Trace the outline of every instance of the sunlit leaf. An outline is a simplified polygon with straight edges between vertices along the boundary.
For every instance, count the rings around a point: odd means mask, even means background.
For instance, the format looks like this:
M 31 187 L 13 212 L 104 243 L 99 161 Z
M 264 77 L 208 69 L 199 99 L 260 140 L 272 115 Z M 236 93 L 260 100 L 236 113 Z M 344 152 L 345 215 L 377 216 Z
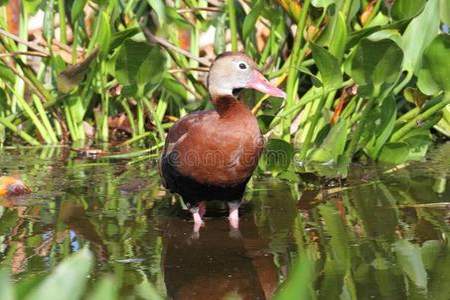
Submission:
M 403 44 L 402 48 L 404 52 L 403 69 L 412 72 L 417 72 L 422 64 L 422 55 L 424 50 L 431 42 L 438 33 L 439 29 L 439 0 L 429 0 L 420 14 L 411 21 L 403 35 Z
M 243 39 L 246 40 L 248 39 L 251 33 L 251 32 L 255 30 L 255 25 L 259 16 L 260 16 L 263 9 L 266 4 L 264 0 L 257 0 L 252 7 L 252 9 L 249 13 L 245 18 L 242 28 Z
M 450 92 L 450 59 L 449 61 L 450 53 L 450 36 L 447 34 L 440 34 L 433 40 L 429 46 L 425 49 L 423 59 L 423 67 L 419 74 L 419 87 L 424 90 L 422 92 L 436 91 L 436 87 L 446 92 Z M 432 79 L 432 84 L 429 80 Z
M 415 16 L 421 12 L 426 3 L 426 0 L 416 0 L 412 1 L 410 0 L 395 0 L 391 10 L 391 15 L 393 19 L 399 20 L 404 19 L 408 19 Z

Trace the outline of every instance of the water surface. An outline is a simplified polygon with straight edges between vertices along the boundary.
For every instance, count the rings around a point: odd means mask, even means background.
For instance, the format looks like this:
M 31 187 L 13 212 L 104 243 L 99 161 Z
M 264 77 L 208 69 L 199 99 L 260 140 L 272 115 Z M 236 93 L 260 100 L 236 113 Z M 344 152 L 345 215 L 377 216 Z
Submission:
M 225 205 L 211 202 L 199 238 L 192 234 L 193 223 L 177 197 L 166 193 L 161 187 L 156 165 L 149 161 L 130 164 L 126 161 L 77 158 L 75 153 L 65 148 L 28 148 L 0 150 L 0 175 L 19 175 L 35 192 L 24 197 L 0 198 L 0 266 L 9 268 L 18 282 L 47 273 L 66 256 L 88 244 L 95 255 L 96 263 L 90 282 L 107 273 L 112 273 L 118 281 L 123 299 L 141 299 L 138 286 L 151 283 L 163 297 L 178 299 L 270 299 L 279 287 L 292 281 L 309 287 L 308 297 L 324 299 L 450 299 L 450 248 L 448 244 L 450 195 L 449 182 L 450 160 L 450 144 L 445 144 L 432 151 L 427 160 L 395 168 L 354 165 L 346 181 L 333 181 L 305 176 L 297 184 L 266 177 L 256 178 L 250 183 L 241 212 L 240 231 L 231 230 L 227 222 Z M 306 282 L 295 274 L 295 268 L 310 259 L 314 267 L 310 271 L 313 279 Z

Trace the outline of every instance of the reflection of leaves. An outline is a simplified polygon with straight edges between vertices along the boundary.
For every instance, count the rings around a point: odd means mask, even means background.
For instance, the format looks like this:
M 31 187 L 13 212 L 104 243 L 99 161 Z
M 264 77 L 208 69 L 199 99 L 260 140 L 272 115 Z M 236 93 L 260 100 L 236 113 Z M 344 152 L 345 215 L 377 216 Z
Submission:
M 64 298 L 68 300 L 72 299 L 75 300 L 80 298 L 84 291 L 86 284 L 88 275 L 91 269 L 93 262 L 93 258 L 88 248 L 84 248 L 75 254 L 66 259 L 56 267 L 54 271 L 35 289 L 30 292 L 25 299 L 36 300 L 42 299 L 49 300 L 53 299 L 57 300 L 61 299 L 61 295 L 64 295 Z
M 427 274 L 422 259 L 420 248 L 416 245 L 411 244 L 409 241 L 403 239 L 398 241 L 393 244 L 395 255 L 396 253 L 397 260 L 400 266 L 403 271 L 408 277 L 416 286 L 425 290 L 427 289 Z
M 12 300 L 14 299 L 14 295 L 11 283 L 11 280 L 6 270 L 1 269 L 0 272 L 0 299 L 5 300 Z

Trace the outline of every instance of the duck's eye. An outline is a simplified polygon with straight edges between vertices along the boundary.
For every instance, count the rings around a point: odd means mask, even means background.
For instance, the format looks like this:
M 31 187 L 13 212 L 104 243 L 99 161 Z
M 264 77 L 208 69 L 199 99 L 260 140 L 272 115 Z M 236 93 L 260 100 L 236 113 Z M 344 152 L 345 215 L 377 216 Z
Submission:
M 243 70 L 247 69 L 247 65 L 244 63 L 239 63 L 239 67 L 242 71 Z

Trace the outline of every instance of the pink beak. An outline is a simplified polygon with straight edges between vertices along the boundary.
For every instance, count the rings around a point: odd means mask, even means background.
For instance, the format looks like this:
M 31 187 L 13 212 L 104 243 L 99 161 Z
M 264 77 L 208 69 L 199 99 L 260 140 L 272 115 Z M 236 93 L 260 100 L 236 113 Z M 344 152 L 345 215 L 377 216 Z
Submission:
M 259 71 L 255 70 L 252 75 L 248 83 L 247 84 L 247 88 L 251 88 L 274 97 L 286 98 L 286 93 L 269 82 Z

